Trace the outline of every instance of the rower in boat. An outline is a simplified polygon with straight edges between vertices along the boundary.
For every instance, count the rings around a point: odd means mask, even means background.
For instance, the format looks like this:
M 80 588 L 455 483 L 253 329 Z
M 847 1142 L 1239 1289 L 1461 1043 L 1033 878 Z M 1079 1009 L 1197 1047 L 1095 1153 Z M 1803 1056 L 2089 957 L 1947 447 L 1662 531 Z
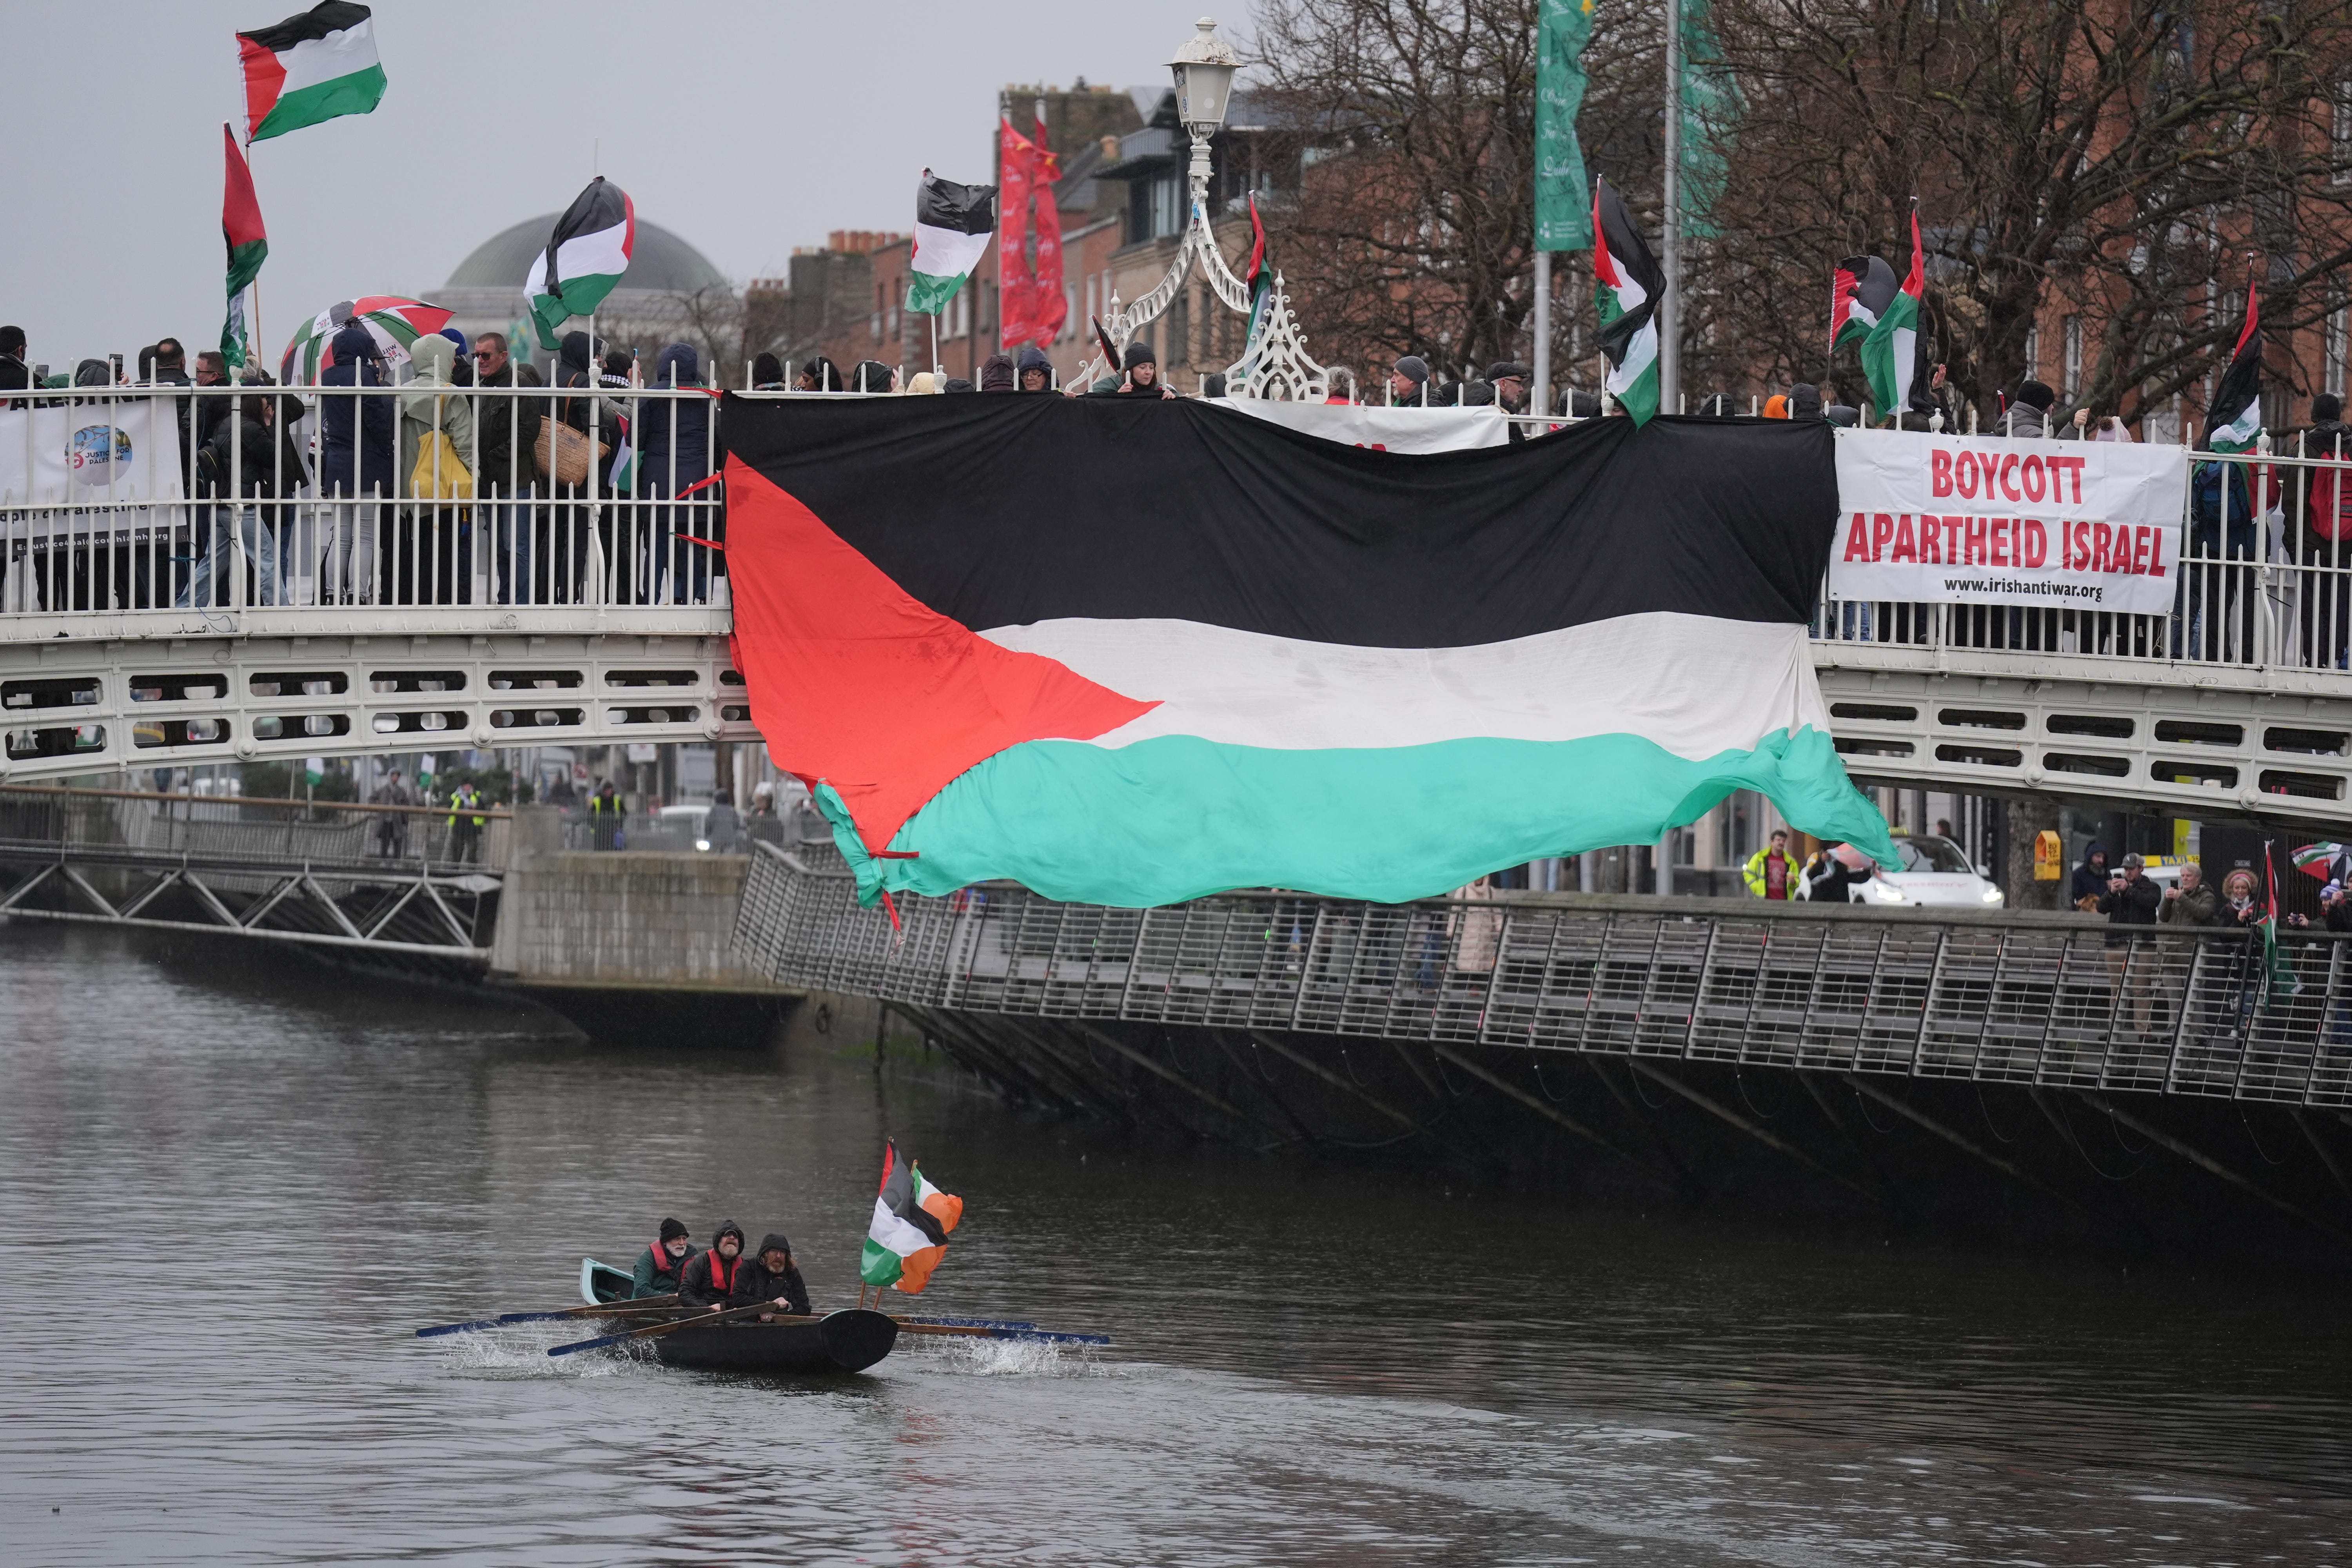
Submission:
M 743 1303 L 731 1300 L 743 1267 L 741 1253 L 745 1238 L 741 1226 L 730 1220 L 722 1222 L 714 1233 L 712 1248 L 690 1258 L 678 1272 L 678 1295 L 681 1306 L 713 1310 Z
M 679 1275 L 693 1252 L 687 1226 L 675 1218 L 667 1218 L 661 1223 L 656 1241 L 646 1248 L 635 1266 L 631 1300 L 673 1295 L 679 1289 Z
M 785 1237 L 775 1232 L 764 1236 L 755 1257 L 745 1259 L 737 1273 L 737 1284 L 728 1304 L 737 1307 L 768 1301 L 781 1310 L 804 1316 L 812 1313 L 808 1293 Z M 767 1321 L 775 1314 L 762 1314 L 760 1321 Z

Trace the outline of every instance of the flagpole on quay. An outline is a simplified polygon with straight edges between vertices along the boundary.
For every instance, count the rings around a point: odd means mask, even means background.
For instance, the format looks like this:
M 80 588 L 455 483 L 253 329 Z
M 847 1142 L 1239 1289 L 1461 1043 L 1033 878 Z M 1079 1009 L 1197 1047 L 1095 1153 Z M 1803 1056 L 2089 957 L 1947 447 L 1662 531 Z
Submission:
M 1681 132 L 1681 74 L 1680 0 L 1665 0 L 1665 96 L 1664 131 L 1664 289 L 1657 313 L 1660 331 L 1658 350 L 1659 405 L 1662 411 L 1680 413 L 1679 355 L 1680 256 L 1682 229 L 1679 198 L 1679 163 Z

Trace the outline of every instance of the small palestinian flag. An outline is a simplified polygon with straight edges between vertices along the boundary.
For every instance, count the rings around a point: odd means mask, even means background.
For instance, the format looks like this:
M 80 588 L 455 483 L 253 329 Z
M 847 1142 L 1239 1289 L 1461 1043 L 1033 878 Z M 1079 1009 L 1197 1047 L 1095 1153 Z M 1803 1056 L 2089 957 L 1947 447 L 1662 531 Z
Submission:
M 2273 1002 L 2299 994 L 2303 986 L 2292 965 L 2279 950 L 2277 940 L 2279 919 L 2276 877 L 2271 841 L 2265 840 L 2265 913 L 2258 924 L 2263 942 L 2267 996 L 2266 1001 Z
M 1657 414 L 1660 398 L 1657 362 L 1660 342 L 1654 316 L 1664 291 L 1664 273 L 1619 195 L 1603 179 L 1595 179 L 1593 260 L 1600 325 L 1598 338 L 1611 367 L 1604 387 L 1640 426 Z
M 1889 264 L 1876 255 L 1850 258 L 1838 265 L 1833 288 L 1832 314 L 1830 348 L 1832 353 L 1849 343 L 1858 344 L 1869 334 L 1901 288 Z
M 2331 842 L 2320 842 L 2292 850 L 2291 860 L 2296 868 L 2324 882 L 2343 878 L 2347 868 L 2346 862 L 2352 854 L 2344 845 Z
M 2254 445 L 2261 432 L 2261 363 L 2264 346 L 2258 324 L 2258 300 L 2253 283 L 2250 280 L 2244 320 L 2235 350 L 2207 413 L 2208 443 L 2210 450 L 2226 453 L 2242 452 Z
M 387 82 L 377 55 L 370 7 L 344 0 L 329 0 L 272 26 L 237 34 L 246 87 L 249 143 L 345 115 L 370 113 L 381 102 Z
M 942 312 L 982 258 L 995 232 L 997 186 L 968 185 L 944 181 L 925 169 L 919 183 L 911 260 L 911 284 L 906 310 L 932 316 Z
M 558 219 L 541 253 L 533 260 L 526 283 L 526 297 L 538 328 L 540 348 L 551 351 L 561 346 L 557 330 L 570 318 L 590 316 L 625 273 L 633 253 L 635 234 L 634 204 L 625 192 L 599 175 L 585 187 Z
M 226 176 L 222 225 L 227 258 L 226 284 L 227 310 L 220 345 L 228 366 L 242 367 L 252 360 L 251 324 L 247 310 L 247 290 L 255 280 L 268 253 L 267 237 L 247 162 L 237 146 L 231 125 L 225 124 Z
M 905 1294 L 919 1293 L 944 1256 L 947 1235 L 955 1229 L 962 1215 L 962 1199 L 941 1192 L 924 1178 L 916 1166 L 898 1156 L 893 1142 L 887 1145 L 883 1175 L 859 1268 L 864 1284 L 877 1288 L 894 1284 Z
M 1917 361 L 1917 339 L 1924 289 L 1924 255 L 1916 205 L 1911 215 L 1912 259 L 1909 273 L 1897 291 L 1880 312 L 1861 344 L 1859 358 L 1881 414 L 1899 414 L 1907 406 Z
M 1272 298 L 1273 269 L 1269 262 L 1265 232 L 1255 204 L 1255 193 L 1252 193 L 1248 199 L 1254 237 L 1251 256 L 1243 275 L 1249 300 L 1243 363 L 1255 369 L 1255 362 L 1264 353 L 1263 338 L 1269 321 Z

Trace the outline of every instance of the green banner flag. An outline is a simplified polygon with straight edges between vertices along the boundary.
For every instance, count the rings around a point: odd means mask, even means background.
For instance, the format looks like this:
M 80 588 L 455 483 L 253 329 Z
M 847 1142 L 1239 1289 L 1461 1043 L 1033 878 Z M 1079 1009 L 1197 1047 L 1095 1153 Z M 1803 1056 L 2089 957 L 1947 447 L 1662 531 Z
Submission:
M 1575 126 L 1588 82 L 1581 57 L 1591 33 L 1593 0 L 1539 0 L 1535 138 L 1535 226 L 1537 249 L 1547 251 L 1580 250 L 1592 245 L 1591 207 L 1584 162 Z
M 1727 184 L 1727 161 L 1723 149 L 1742 102 L 1711 22 L 1711 0 L 1676 0 L 1680 6 L 1679 33 L 1681 47 L 1679 159 L 1679 197 L 1683 214 L 1682 233 L 1690 239 L 1709 239 L 1718 235 L 1714 211 Z

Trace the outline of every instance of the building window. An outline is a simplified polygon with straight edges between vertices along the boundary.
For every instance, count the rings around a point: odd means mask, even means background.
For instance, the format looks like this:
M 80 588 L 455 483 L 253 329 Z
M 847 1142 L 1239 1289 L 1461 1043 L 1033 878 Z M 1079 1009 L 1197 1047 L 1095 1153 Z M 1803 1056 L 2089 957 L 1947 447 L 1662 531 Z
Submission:
M 1058 337 L 1065 341 L 1077 337 L 1080 328 L 1077 310 L 1077 288 L 1076 284 L 1065 284 L 1066 306 L 1063 323 Z
M 1179 234 L 1182 228 L 1182 182 L 1177 175 L 1170 174 L 1156 179 L 1150 183 L 1151 216 L 1151 237 L 1165 237 Z
M 2327 314 L 2326 325 L 2324 390 L 2341 398 L 2346 391 L 2347 351 L 2347 328 L 2352 326 L 2347 307 L 2340 305 Z
M 2082 387 L 2083 351 L 2083 326 L 2081 315 L 2067 315 L 2063 324 L 2063 395 L 2070 404 L 2076 398 Z
M 1171 364 L 1189 364 L 1191 361 L 1190 309 L 1190 294 L 1188 290 L 1180 290 L 1171 301 L 1167 330 L 1168 357 Z
M 2030 328 L 2026 337 L 2024 355 L 2026 379 L 2039 379 L 2041 362 L 2041 345 L 2039 327 Z
M 2331 184 L 2338 187 L 2352 185 L 2352 80 L 2337 84 L 2333 94 L 2333 113 L 2331 144 Z

